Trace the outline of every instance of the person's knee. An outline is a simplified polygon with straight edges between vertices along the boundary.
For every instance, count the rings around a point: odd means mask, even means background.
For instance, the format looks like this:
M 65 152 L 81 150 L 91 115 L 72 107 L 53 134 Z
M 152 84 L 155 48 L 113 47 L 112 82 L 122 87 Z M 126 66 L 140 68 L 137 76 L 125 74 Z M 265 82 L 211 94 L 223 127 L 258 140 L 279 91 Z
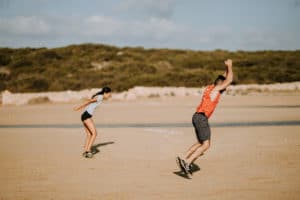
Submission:
M 204 145 L 202 145 L 205 150 L 209 149 L 210 145 L 210 144 L 209 140 L 207 140 L 202 144 Z
M 92 136 L 95 137 L 97 136 L 97 131 L 95 129 L 92 133 Z

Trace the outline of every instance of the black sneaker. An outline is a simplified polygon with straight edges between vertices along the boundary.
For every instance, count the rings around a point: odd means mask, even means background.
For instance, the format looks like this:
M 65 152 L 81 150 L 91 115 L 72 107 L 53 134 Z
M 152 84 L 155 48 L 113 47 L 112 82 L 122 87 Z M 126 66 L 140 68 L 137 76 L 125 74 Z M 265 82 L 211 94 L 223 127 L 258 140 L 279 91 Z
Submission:
M 85 151 L 87 152 L 83 152 L 82 155 L 83 157 L 87 157 L 87 153 L 89 152 Z
M 182 158 L 178 157 L 176 158 L 176 162 L 180 170 L 184 172 L 184 168 L 181 163 L 181 159 Z
M 185 174 L 189 176 L 189 179 L 191 177 L 192 173 L 192 171 L 190 165 L 189 165 L 182 159 L 180 159 L 181 163 L 181 164 L 183 167 Z
M 184 171 L 187 175 L 188 174 L 187 167 L 186 169 L 187 164 L 186 163 L 183 159 L 179 158 L 180 160 L 180 164 L 183 168 L 183 173 Z
M 91 152 L 87 152 L 86 154 L 86 158 L 92 158 L 93 157 L 93 153 Z
M 188 165 L 187 166 L 187 170 L 190 175 L 193 175 L 192 166 L 192 164 Z

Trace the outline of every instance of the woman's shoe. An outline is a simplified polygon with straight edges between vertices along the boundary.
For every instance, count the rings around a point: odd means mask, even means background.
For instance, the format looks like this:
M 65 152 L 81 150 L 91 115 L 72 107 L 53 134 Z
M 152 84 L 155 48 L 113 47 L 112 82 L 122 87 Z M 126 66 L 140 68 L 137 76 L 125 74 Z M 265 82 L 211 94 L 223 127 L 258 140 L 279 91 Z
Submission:
M 89 152 L 86 151 L 82 153 L 83 158 L 84 157 L 87 157 L 87 153 Z
M 93 157 L 93 153 L 91 152 L 87 152 L 86 154 L 86 158 L 92 158 Z

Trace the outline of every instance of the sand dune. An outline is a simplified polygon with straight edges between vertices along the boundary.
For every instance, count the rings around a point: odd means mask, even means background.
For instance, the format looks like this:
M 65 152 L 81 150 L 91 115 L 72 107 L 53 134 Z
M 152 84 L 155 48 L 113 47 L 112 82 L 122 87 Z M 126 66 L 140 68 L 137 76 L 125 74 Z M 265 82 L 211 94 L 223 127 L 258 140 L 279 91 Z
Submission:
M 0 97 L 2 105 L 18 105 L 31 104 L 52 102 L 55 103 L 64 103 L 78 101 L 83 99 L 90 98 L 92 94 L 96 93 L 100 89 L 89 89 L 91 90 L 73 91 L 52 92 L 30 93 L 12 93 L 8 91 L 3 91 Z M 139 98 L 161 98 L 176 97 L 197 96 L 201 96 L 203 88 L 170 87 L 135 87 L 127 91 L 119 93 L 114 93 L 113 100 L 117 100 L 121 101 L 128 100 L 135 100 Z M 283 92 L 288 93 L 300 93 L 300 82 L 293 82 L 291 83 L 282 83 L 263 85 L 254 84 L 246 85 L 242 85 L 230 86 L 227 90 L 226 95 L 244 95 L 264 93 L 265 94 L 279 93 Z

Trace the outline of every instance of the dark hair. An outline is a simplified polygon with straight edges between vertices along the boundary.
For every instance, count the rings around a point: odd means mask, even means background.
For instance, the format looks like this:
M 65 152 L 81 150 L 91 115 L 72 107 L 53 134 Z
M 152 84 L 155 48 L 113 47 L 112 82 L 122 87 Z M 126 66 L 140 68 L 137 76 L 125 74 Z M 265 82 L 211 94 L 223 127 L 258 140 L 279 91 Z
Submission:
M 93 98 L 98 95 L 103 95 L 105 93 L 110 93 L 111 92 L 111 88 L 109 87 L 103 87 L 102 90 L 94 94 L 92 97 Z
M 226 80 L 226 77 L 222 76 L 224 75 L 219 75 L 216 80 L 215 79 L 214 86 L 215 84 L 216 86 L 219 81 L 223 81 Z M 226 88 L 220 91 L 221 94 L 226 91 Z
M 224 75 L 219 75 L 215 81 L 214 80 L 214 85 L 218 85 L 216 84 L 220 81 L 222 81 L 226 80 L 226 77 L 222 76 Z

